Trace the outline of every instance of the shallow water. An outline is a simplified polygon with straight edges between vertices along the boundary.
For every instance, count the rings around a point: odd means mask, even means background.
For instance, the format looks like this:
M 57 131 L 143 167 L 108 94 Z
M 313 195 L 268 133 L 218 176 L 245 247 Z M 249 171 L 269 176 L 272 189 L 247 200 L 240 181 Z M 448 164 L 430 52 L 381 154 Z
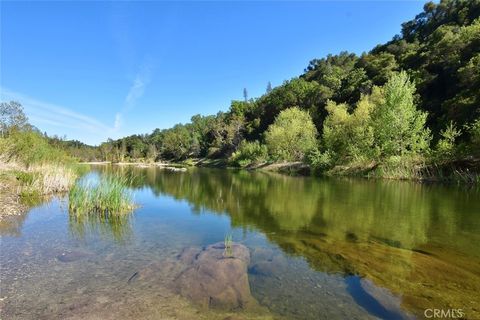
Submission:
M 108 221 L 100 220 L 78 221 L 68 215 L 66 198 L 56 198 L 31 210 L 28 214 L 0 226 L 1 294 L 0 292 L 1 319 L 223 319 L 233 314 L 241 319 L 398 319 L 423 318 L 425 309 L 461 309 L 467 319 L 480 319 L 480 191 L 468 188 L 393 181 L 344 180 L 295 177 L 253 172 L 206 169 L 190 169 L 186 172 L 169 172 L 156 168 L 98 167 L 98 174 L 113 170 L 132 177 L 134 197 L 140 207 L 126 219 Z M 181 267 L 178 256 L 187 247 L 202 247 L 221 241 L 231 232 L 234 241 L 245 245 L 250 251 L 248 278 L 251 292 L 260 307 L 249 310 L 226 310 L 201 307 L 178 293 L 173 282 Z

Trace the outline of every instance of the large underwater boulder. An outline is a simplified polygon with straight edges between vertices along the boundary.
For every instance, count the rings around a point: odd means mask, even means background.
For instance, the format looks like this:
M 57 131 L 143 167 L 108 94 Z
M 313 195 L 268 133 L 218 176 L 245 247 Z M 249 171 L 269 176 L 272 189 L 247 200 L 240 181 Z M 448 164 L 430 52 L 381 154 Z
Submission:
M 176 278 L 175 283 L 178 292 L 185 297 L 204 307 L 211 308 L 219 308 L 231 310 L 246 309 L 257 305 L 256 301 L 251 295 L 247 271 L 250 260 L 250 256 L 248 248 L 241 244 L 233 243 L 227 251 L 223 243 L 217 243 L 201 249 L 195 249 L 191 248 L 183 251 L 179 259 L 186 264 L 186 269 Z

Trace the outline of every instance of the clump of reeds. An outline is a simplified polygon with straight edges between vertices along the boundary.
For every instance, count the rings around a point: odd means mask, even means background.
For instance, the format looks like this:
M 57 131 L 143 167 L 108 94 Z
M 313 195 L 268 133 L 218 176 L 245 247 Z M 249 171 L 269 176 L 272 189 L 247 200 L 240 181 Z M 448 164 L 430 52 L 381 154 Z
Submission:
M 63 192 L 68 191 L 75 181 L 77 177 L 76 172 L 72 168 L 65 166 L 60 165 L 58 166 L 50 165 L 46 165 L 33 169 L 41 173 L 38 179 L 38 183 L 39 183 L 44 194 L 49 194 L 59 192 Z
M 42 197 L 54 194 L 56 193 L 67 192 L 74 183 L 78 175 L 75 169 L 69 166 L 63 165 L 46 164 L 42 165 L 32 166 L 27 169 L 18 170 L 14 171 L 15 177 L 20 183 L 18 193 L 23 201 L 29 204 L 34 204 L 41 201 Z
M 91 181 L 80 181 L 70 190 L 69 199 L 69 207 L 70 211 L 79 214 L 88 213 L 115 214 L 122 214 L 127 213 L 134 209 L 134 205 L 131 193 L 128 189 L 128 179 L 123 177 L 114 175 L 102 175 L 99 179 L 98 184 Z

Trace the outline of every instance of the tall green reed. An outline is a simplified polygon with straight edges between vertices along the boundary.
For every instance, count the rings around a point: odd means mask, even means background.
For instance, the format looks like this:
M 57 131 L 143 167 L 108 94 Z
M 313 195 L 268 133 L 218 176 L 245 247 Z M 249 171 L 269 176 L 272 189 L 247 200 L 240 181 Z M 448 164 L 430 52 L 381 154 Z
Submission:
M 88 180 L 80 181 L 70 190 L 69 197 L 69 208 L 72 213 L 79 214 L 98 213 L 115 215 L 128 213 L 133 210 L 135 206 L 133 200 L 132 195 L 128 188 L 129 182 L 127 178 L 117 175 L 102 175 L 97 183 Z

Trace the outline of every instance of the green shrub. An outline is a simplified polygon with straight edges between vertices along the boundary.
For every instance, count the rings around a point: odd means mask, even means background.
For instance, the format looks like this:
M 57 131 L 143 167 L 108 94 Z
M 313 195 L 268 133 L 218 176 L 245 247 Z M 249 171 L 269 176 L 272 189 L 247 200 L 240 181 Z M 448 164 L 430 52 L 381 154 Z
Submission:
M 314 167 L 324 170 L 336 165 L 356 172 L 369 171 L 376 168 L 372 174 L 379 176 L 395 178 L 419 178 L 419 167 L 424 161 L 425 156 L 429 154 L 429 145 L 431 138 L 430 132 L 425 126 L 427 113 L 417 110 L 414 100 L 415 86 L 404 71 L 393 75 L 383 87 L 374 87 L 371 94 L 362 96 L 351 112 L 348 104 L 337 104 L 329 100 L 326 107 L 328 114 L 324 122 L 322 140 L 324 151 L 311 155 L 310 161 Z M 439 154 L 451 156 L 454 152 L 454 140 L 459 134 L 453 126 L 443 132 L 443 138 L 439 146 Z
M 456 138 L 461 135 L 461 130 L 457 129 L 453 123 L 451 122 L 446 129 L 441 131 L 441 138 L 438 142 L 435 150 L 434 155 L 436 161 L 444 161 L 453 160 L 456 155 L 456 146 L 455 142 Z
M 31 130 L 25 131 L 13 131 L 7 136 L 3 138 L 0 138 L 0 153 L 3 159 L 1 160 L 8 162 L 17 162 L 28 166 L 32 164 L 59 163 L 73 163 L 74 160 L 64 151 L 49 144 L 46 138 L 39 133 Z
M 266 146 L 262 144 L 258 141 L 249 142 L 244 139 L 240 144 L 237 150 L 232 155 L 230 158 L 230 163 L 237 166 L 244 167 L 254 163 L 258 163 L 266 161 L 268 156 L 268 151 Z
M 265 140 L 270 154 L 275 160 L 298 161 L 302 161 L 309 152 L 317 147 L 317 130 L 308 112 L 300 110 L 299 108 L 294 107 L 281 111 L 273 124 L 269 126 L 265 134 Z
M 326 108 L 328 114 L 324 122 L 322 139 L 323 144 L 329 155 L 330 160 L 343 163 L 348 163 L 354 161 L 360 161 L 375 158 L 377 154 L 374 148 L 374 134 L 371 117 L 371 114 L 377 105 L 381 104 L 383 100 L 383 93 L 381 88 L 374 87 L 371 95 L 363 95 L 358 102 L 353 112 L 349 112 L 349 106 L 345 104 L 337 104 L 332 101 L 328 101 Z
M 334 165 L 334 161 L 335 157 L 333 153 L 330 151 L 321 152 L 317 149 L 313 149 L 307 156 L 307 161 L 310 165 L 314 173 L 321 173 L 333 167 Z

